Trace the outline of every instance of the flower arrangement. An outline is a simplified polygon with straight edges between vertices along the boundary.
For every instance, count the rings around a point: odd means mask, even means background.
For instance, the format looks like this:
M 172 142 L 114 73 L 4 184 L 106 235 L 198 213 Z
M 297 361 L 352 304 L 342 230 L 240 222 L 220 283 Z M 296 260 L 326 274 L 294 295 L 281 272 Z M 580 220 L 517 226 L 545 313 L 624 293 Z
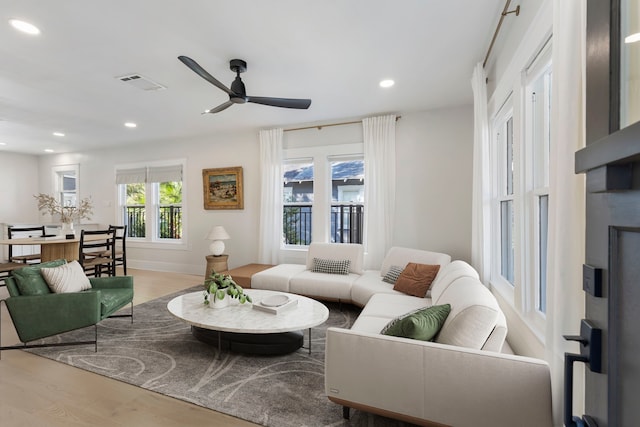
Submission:
M 61 223 L 71 223 L 75 220 L 90 219 L 93 213 L 92 209 L 93 209 L 91 198 L 85 198 L 81 200 L 79 206 L 63 206 L 55 197 L 41 193 L 33 197 L 36 198 L 38 205 L 38 209 L 41 211 L 47 212 L 52 215 L 59 214 Z
M 204 304 L 208 305 L 210 301 L 223 300 L 227 294 L 230 298 L 238 299 L 241 304 L 252 301 L 249 295 L 245 294 L 242 287 L 235 282 L 230 275 L 226 275 L 214 272 L 205 281 L 204 286 L 205 290 L 204 295 Z

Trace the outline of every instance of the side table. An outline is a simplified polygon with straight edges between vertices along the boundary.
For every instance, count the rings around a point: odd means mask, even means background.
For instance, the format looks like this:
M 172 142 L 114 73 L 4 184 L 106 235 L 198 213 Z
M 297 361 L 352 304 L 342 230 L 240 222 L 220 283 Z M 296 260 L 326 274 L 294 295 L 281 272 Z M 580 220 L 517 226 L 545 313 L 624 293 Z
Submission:
M 210 277 L 210 276 L 214 271 L 218 273 L 222 273 L 228 271 L 228 255 L 222 254 L 223 255 L 216 256 L 212 255 L 208 255 L 205 257 L 207 262 L 206 270 L 205 275 L 205 279 Z

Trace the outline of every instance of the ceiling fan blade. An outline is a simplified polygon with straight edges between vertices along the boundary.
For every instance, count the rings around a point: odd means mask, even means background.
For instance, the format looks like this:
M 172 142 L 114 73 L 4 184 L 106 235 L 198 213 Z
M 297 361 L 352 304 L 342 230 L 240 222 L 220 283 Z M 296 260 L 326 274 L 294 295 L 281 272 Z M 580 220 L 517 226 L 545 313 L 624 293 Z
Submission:
M 203 114 L 211 113 L 211 114 L 220 112 L 228 108 L 232 105 L 235 104 L 230 100 L 214 108 L 207 110 L 202 113 Z
M 311 101 L 310 99 L 297 99 L 281 98 L 263 97 L 259 97 L 247 96 L 247 102 L 250 102 L 265 105 L 285 108 L 302 109 L 306 109 L 310 107 Z
M 190 58 L 185 56 L 179 56 L 178 59 L 182 62 L 188 67 L 204 79 L 211 83 L 231 96 L 235 95 L 231 90 L 212 76 L 197 63 L 197 62 Z

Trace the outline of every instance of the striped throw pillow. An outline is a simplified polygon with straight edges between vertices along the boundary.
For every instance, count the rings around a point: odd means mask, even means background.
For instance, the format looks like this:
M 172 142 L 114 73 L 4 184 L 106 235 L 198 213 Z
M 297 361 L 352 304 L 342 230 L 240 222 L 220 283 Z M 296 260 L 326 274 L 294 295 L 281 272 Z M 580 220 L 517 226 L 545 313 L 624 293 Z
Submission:
M 404 269 L 404 267 L 397 266 L 395 265 L 391 265 L 387 273 L 383 278 L 382 280 L 387 283 L 394 284 L 394 286 L 398 278 Z

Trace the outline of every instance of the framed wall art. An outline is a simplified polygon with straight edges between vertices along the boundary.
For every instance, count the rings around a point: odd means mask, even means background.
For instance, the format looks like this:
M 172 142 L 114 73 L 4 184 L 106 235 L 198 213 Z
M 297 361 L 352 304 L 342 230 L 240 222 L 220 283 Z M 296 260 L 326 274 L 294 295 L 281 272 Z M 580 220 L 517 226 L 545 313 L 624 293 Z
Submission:
M 204 209 L 208 210 L 217 209 L 244 209 L 243 198 L 243 171 L 242 167 L 230 167 L 226 168 L 203 169 L 202 173 L 203 177 L 203 187 Z

